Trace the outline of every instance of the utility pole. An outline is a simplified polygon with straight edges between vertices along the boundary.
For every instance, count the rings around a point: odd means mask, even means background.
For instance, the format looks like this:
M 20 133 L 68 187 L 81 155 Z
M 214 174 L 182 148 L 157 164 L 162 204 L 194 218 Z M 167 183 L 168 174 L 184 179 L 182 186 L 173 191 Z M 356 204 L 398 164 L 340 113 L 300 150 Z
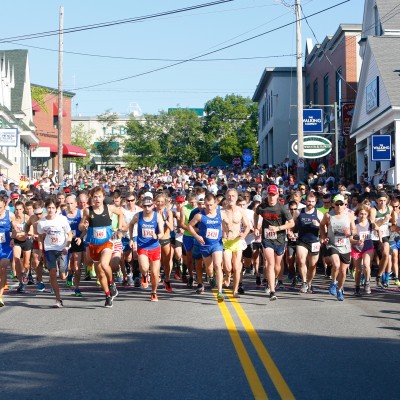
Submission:
M 60 8 L 59 31 L 59 52 L 58 75 L 58 181 L 60 187 L 63 181 L 64 170 L 63 172 L 63 94 L 62 90 L 63 82 L 63 29 L 64 9 L 62 5 Z
M 304 146 L 303 123 L 303 94 L 302 71 L 302 40 L 301 35 L 300 12 L 300 0 L 296 0 L 295 3 L 296 25 L 296 56 L 297 62 L 296 66 L 297 74 L 297 123 L 298 145 L 298 160 L 297 177 L 298 181 L 302 181 L 304 178 Z

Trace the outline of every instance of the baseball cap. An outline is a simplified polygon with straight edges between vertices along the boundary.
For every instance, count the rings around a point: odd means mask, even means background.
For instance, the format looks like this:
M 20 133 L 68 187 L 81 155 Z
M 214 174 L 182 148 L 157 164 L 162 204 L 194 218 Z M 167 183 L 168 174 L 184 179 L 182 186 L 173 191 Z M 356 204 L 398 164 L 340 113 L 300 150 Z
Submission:
M 142 201 L 142 205 L 146 206 L 148 205 L 152 205 L 153 203 L 153 198 L 151 197 L 147 197 L 145 196 Z
M 176 198 L 176 202 L 182 203 L 180 202 L 185 202 L 185 197 L 183 196 L 177 196 Z
M 278 193 L 278 189 L 276 185 L 269 185 L 267 191 L 268 195 L 269 194 L 277 195 Z
M 64 193 L 69 194 L 71 192 L 70 188 L 64 188 Z
M 150 192 L 145 192 L 144 194 L 144 198 L 149 197 L 152 199 L 153 199 L 153 194 Z
M 18 199 L 19 198 L 19 194 L 15 192 L 13 192 L 13 194 L 12 192 L 10 196 L 11 198 L 12 199 Z
M 255 195 L 252 200 L 255 202 L 261 202 L 262 200 L 261 196 L 259 195 Z
M 205 196 L 204 194 L 200 194 L 202 195 L 198 195 L 196 198 L 196 201 L 199 202 L 204 202 Z
M 343 195 L 339 194 L 338 194 L 334 196 L 333 201 L 334 202 L 340 201 L 344 202 L 344 200 L 345 200 Z

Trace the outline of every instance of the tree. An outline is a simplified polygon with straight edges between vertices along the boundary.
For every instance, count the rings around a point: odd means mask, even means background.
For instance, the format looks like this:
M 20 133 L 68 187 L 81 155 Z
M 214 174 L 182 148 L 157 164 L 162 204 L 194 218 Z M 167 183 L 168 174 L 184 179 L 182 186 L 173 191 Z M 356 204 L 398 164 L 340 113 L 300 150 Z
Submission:
M 219 148 L 221 157 L 226 161 L 231 162 L 234 157 L 241 155 L 244 149 L 249 148 L 252 150 L 254 159 L 257 159 L 258 148 L 257 144 L 258 124 L 258 115 L 257 103 L 255 103 L 249 98 L 245 98 L 238 95 L 231 94 L 225 96 L 225 98 L 218 96 L 206 103 L 205 108 L 206 118 L 205 116 L 204 132 L 207 138 L 208 143 L 212 143 L 219 142 Z
M 99 141 L 94 144 L 94 148 L 95 152 L 99 154 L 101 158 L 101 162 L 106 166 L 110 164 L 115 160 L 118 155 L 119 149 L 119 144 L 113 135 L 100 138 Z
M 114 112 L 111 112 L 111 109 L 107 109 L 103 114 L 97 115 L 97 120 L 102 126 L 105 134 L 107 128 L 114 127 L 119 117 L 118 113 Z
M 76 157 L 75 163 L 79 167 L 86 167 L 90 162 L 90 152 L 92 148 L 92 138 L 95 133 L 95 129 L 85 130 L 83 122 L 75 126 L 72 128 L 71 137 L 71 143 L 84 149 L 87 153 L 87 157 L 83 158 Z

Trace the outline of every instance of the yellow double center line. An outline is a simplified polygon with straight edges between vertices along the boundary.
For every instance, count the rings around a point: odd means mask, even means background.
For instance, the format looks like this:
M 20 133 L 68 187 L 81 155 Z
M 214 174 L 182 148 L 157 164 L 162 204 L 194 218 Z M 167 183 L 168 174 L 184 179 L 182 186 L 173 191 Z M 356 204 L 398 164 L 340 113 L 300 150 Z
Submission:
M 237 300 L 230 291 L 228 297 L 253 345 L 263 365 L 271 379 L 277 391 L 282 399 L 296 399 L 288 386 L 261 340 L 247 315 Z M 225 323 L 249 384 L 255 399 L 268 399 L 267 394 L 257 373 L 238 331 L 235 323 L 230 312 L 225 302 L 218 302 L 219 307 L 225 321 Z M 215 298 L 217 292 L 213 291 Z

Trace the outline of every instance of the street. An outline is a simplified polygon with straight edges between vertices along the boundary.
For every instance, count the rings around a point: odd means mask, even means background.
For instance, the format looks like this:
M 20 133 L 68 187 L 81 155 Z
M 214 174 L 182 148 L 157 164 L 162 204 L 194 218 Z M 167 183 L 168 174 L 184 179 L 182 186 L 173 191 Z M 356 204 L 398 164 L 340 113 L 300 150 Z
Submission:
M 207 284 L 205 295 L 197 295 L 183 284 L 172 280 L 175 293 L 169 294 L 159 285 L 159 303 L 149 302 L 149 290 L 120 286 L 112 309 L 104 308 L 104 298 L 94 281 L 82 283 L 83 298 L 74 298 L 71 290 L 63 286 L 64 309 L 51 309 L 55 297 L 48 291 L 38 294 L 32 285 L 25 294 L 16 294 L 14 282 L 5 296 L 6 307 L 0 309 L 0 343 L 2 356 L 0 363 L 0 399 L 33 399 L 111 399 L 116 397 L 151 399 L 218 399 L 285 398 L 310 399 L 397 398 L 396 376 L 398 364 L 400 317 L 400 291 L 392 286 L 390 290 L 373 290 L 372 295 L 357 298 L 352 295 L 352 280 L 348 279 L 344 302 L 339 302 L 327 293 L 328 281 L 319 274 L 315 284 L 317 294 L 301 294 L 286 281 L 284 291 L 278 291 L 278 301 L 270 302 L 262 288 L 256 288 L 254 276 L 245 275 L 246 294 L 234 300 L 227 289 L 225 302 L 219 304 Z

